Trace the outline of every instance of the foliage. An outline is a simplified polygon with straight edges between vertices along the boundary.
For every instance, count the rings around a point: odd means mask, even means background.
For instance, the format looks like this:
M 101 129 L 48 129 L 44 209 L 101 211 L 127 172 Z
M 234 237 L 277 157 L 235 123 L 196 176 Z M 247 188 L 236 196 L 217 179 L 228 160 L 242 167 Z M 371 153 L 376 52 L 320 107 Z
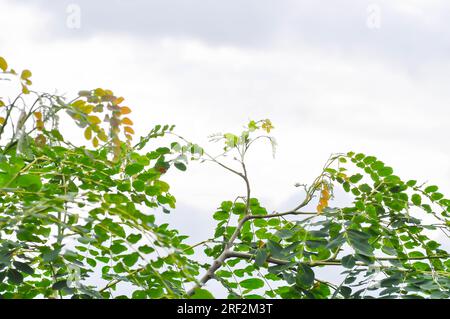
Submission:
M 274 127 L 266 121 L 257 122 L 251 121 L 241 135 L 223 134 L 225 156 L 232 157 L 242 169 L 233 169 L 211 156 L 210 160 L 224 167 L 242 179 L 247 189 L 247 194 L 222 203 L 213 216 L 217 223 L 213 241 L 217 243 L 209 246 L 203 251 L 214 260 L 206 274 L 200 281 L 200 285 L 204 285 L 212 278 L 219 280 L 229 291 L 229 298 L 398 298 L 448 298 L 450 294 L 450 255 L 435 238 L 443 234 L 448 246 L 450 202 L 435 186 L 418 185 L 416 180 L 404 181 L 394 174 L 393 169 L 374 157 L 352 152 L 332 155 L 325 165 L 321 173 L 310 186 L 302 185 L 306 198 L 290 211 L 268 213 L 257 198 L 251 197 L 251 187 L 245 163 L 246 155 L 251 145 L 258 139 L 265 138 L 274 143 L 273 137 L 265 135 Z M 345 207 L 333 207 L 330 202 L 336 187 L 340 187 L 352 196 L 353 202 Z M 319 279 L 321 268 L 327 269 L 328 275 L 334 271 L 335 283 Z M 434 222 L 425 223 L 420 219 L 426 215 Z M 316 211 L 312 209 L 317 202 Z
M 175 199 L 170 193 L 168 184 L 161 179 L 176 160 L 168 147 L 162 147 L 146 152 L 138 152 L 151 140 L 170 132 L 174 127 L 158 125 L 135 146 L 131 145 L 132 123 L 130 118 L 121 116 L 131 112 L 127 106 L 120 106 L 124 98 L 114 96 L 111 91 L 98 88 L 90 91 L 81 91 L 77 97 L 68 103 L 61 97 L 24 90 L 12 101 L 2 100 L 2 115 L 1 138 L 7 142 L 2 144 L 0 158 L 0 294 L 5 298 L 61 297 L 70 296 L 77 298 L 112 298 L 116 282 L 128 282 L 135 298 L 179 297 L 184 293 L 183 285 L 193 279 L 198 272 L 198 265 L 187 258 L 190 250 L 184 242 L 186 238 L 165 224 L 158 225 L 150 211 L 160 208 L 166 212 L 175 207 Z M 64 131 L 58 128 L 60 114 L 65 111 L 84 131 L 84 137 L 92 142 L 93 148 L 74 145 L 63 137 Z M 15 75 L 14 71 L 1 67 L 9 75 Z M 99 277 L 105 282 L 104 287 L 98 287 Z M 121 133 L 125 136 L 125 142 L 119 139 Z M 9 138 L 3 135 L 11 132 Z
M 245 158 L 255 141 L 270 141 L 275 153 L 276 142 L 270 134 L 274 128 L 270 120 L 250 121 L 240 134 L 213 134 L 211 141 L 223 144 L 223 153 L 214 157 L 199 146 L 175 134 L 172 126 L 157 126 L 133 145 L 133 121 L 127 116 L 131 111 L 112 91 L 99 88 L 81 92 L 72 100 L 31 90 L 31 72 L 25 70 L 19 75 L 9 67 L 5 59 L 0 58 L 0 68 L 7 79 L 17 82 L 20 92 L 15 99 L 0 98 L 0 296 L 7 298 L 213 298 L 206 285 L 212 278 L 221 283 L 231 298 L 450 298 L 450 255 L 436 238 L 443 234 L 448 245 L 450 203 L 435 185 L 420 185 L 415 180 L 404 181 L 394 174 L 393 169 L 374 157 L 351 152 L 331 156 L 316 179 L 309 185 L 298 185 L 305 199 L 289 211 L 268 211 L 253 194 Z M 158 224 L 155 215 L 161 211 L 168 213 L 175 208 L 175 200 L 163 175 L 172 167 L 184 172 L 191 161 L 211 162 L 242 180 L 247 193 L 221 203 L 211 217 L 218 222 L 211 239 L 189 246 L 186 237 L 166 224 Z M 65 138 L 58 119 L 66 113 L 83 130 L 82 134 L 93 146 L 76 146 Z M 339 187 L 353 198 L 349 205 L 334 207 L 332 202 Z M 152 141 L 166 135 L 175 139 L 169 146 L 150 149 Z M 200 247 L 211 261 L 205 264 L 195 261 Z M 320 278 L 325 271 L 333 274 L 334 283 Z

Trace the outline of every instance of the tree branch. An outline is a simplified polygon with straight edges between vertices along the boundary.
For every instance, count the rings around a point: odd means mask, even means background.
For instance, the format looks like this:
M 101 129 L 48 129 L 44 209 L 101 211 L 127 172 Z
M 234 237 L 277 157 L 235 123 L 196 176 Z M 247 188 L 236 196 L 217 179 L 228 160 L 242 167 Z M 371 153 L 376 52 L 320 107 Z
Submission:
M 434 256 L 430 256 L 410 257 L 406 258 L 402 257 L 375 257 L 375 259 L 379 261 L 402 260 L 425 260 L 434 259 L 449 258 L 450 255 L 436 255 Z M 316 261 L 304 262 L 312 267 L 316 266 L 331 265 L 338 265 L 336 266 L 342 265 L 342 259 L 332 259 L 328 260 Z M 241 258 L 251 260 L 255 260 L 255 255 L 248 253 L 243 252 L 229 251 L 226 256 L 226 258 Z M 285 265 L 291 263 L 291 261 L 283 260 L 269 257 L 265 261 L 278 265 Z M 367 264 L 360 263 L 359 266 L 364 266 Z

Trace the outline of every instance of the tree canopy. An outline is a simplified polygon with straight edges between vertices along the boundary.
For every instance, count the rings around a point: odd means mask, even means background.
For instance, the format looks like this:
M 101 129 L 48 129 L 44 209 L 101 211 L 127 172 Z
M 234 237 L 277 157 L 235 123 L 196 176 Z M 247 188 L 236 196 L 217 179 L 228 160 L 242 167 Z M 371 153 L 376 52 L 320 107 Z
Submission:
M 82 90 L 74 98 L 33 91 L 30 70 L 17 72 L 0 56 L 0 80 L 16 83 L 19 92 L 0 97 L 0 296 L 4 298 L 213 298 L 215 293 L 208 289 L 208 282 L 214 280 L 220 283 L 230 298 L 450 298 L 450 255 L 448 251 L 450 222 L 450 202 L 435 185 L 423 184 L 415 180 L 403 180 L 395 174 L 393 169 L 374 156 L 351 152 L 331 155 L 316 178 L 309 184 L 297 186 L 304 199 L 289 211 L 269 210 L 253 195 L 251 179 L 247 172 L 246 157 L 254 143 L 270 143 L 275 150 L 276 142 L 271 134 L 274 127 L 269 119 L 250 121 L 241 132 L 218 134 L 211 137 L 211 143 L 221 143 L 224 151 L 217 155 L 177 134 L 173 125 L 156 125 L 146 135 L 136 139 L 129 107 L 124 105 L 124 98 L 107 89 Z M 168 223 L 158 223 L 158 214 L 175 213 L 176 201 L 165 175 L 168 170 L 176 168 L 183 175 L 192 161 L 212 163 L 241 179 L 247 192 L 224 200 L 210 216 L 216 221 L 216 228 L 211 230 L 211 237 L 195 244 Z M 71 119 L 80 127 L 80 135 L 91 144 L 80 145 L 66 138 L 62 123 Z M 332 203 L 338 187 L 353 198 L 348 205 L 337 207 Z M 164 135 L 171 140 L 166 146 L 155 146 Z M 325 272 L 334 273 L 332 282 L 321 277 Z

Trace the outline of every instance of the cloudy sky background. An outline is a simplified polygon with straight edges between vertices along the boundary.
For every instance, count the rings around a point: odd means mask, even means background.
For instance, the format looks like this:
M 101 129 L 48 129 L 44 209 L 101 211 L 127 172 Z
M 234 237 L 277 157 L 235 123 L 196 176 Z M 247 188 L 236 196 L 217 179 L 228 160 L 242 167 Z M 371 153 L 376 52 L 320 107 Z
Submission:
M 279 144 L 276 159 L 271 158 L 270 145 L 259 145 L 249 159 L 249 172 L 253 185 L 253 195 L 271 210 L 293 207 L 302 197 L 294 183 L 309 183 L 315 176 L 331 153 L 353 151 L 375 155 L 393 168 L 400 177 L 439 185 L 444 193 L 450 194 L 450 151 L 448 139 L 450 135 L 450 2 L 441 0 L 377 1 L 236 0 L 218 1 L 207 0 L 57 1 L 0 0 L 0 52 L 15 69 L 28 68 L 32 70 L 36 89 L 73 95 L 79 90 L 100 87 L 108 88 L 125 97 L 131 109 L 138 135 L 143 135 L 156 124 L 176 124 L 178 133 L 205 146 L 209 133 L 237 131 L 250 119 L 271 118 L 276 128 L 273 132 Z M 233 199 L 245 190 L 240 181 L 221 169 L 207 164 L 193 164 L 186 173 L 169 174 L 169 181 L 179 204 L 173 216 L 167 218 L 196 241 L 210 237 L 213 225 L 211 215 L 222 200 Z M 81 28 L 70 28 L 66 22 L 78 7 L 81 11 Z M 77 137 L 81 134 L 68 128 L 65 135 Z M 379 27 L 373 25 L 374 14 L 379 14 Z

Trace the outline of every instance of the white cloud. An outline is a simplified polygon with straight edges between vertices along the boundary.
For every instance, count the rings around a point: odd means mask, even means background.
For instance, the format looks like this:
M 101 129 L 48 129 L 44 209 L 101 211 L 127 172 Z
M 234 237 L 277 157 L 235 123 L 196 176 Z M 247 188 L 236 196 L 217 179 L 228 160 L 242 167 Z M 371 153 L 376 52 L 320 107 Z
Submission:
M 450 115 L 446 104 L 449 97 L 442 81 L 448 73 L 449 61 L 436 65 L 431 61 L 426 62 L 416 74 L 411 74 L 400 68 L 395 68 L 383 60 L 356 54 L 345 56 L 305 44 L 279 48 L 275 46 L 268 49 L 211 46 L 203 42 L 170 38 L 148 41 L 123 34 L 98 34 L 89 38 L 53 39 L 35 38 L 35 32 L 43 33 L 48 18 L 41 10 L 24 8 L 2 1 L 7 7 L 9 19 L 1 21 L 3 30 L 15 25 L 19 32 L 12 37 L 3 32 L 0 49 L 18 66 L 27 66 L 33 70 L 35 82 L 40 88 L 74 93 L 78 89 L 102 86 L 111 88 L 125 96 L 134 110 L 134 116 L 145 121 L 136 121 L 139 132 L 144 134 L 150 123 L 171 122 L 179 125 L 179 132 L 191 138 L 205 141 L 204 136 L 217 131 L 237 129 L 250 118 L 271 117 L 277 128 L 276 133 L 280 146 L 277 161 L 271 160 L 268 147 L 256 156 L 263 157 L 251 163 L 256 174 L 253 178 L 261 188 L 260 195 L 280 204 L 293 191 L 292 184 L 299 180 L 306 182 L 331 152 L 353 149 L 375 154 L 384 159 L 405 174 L 439 182 L 445 188 L 449 173 L 448 161 L 449 153 L 443 146 L 447 140 Z M 180 186 L 180 196 L 189 189 Z M 217 185 L 217 194 L 221 193 L 222 185 Z M 209 177 L 209 169 L 205 169 L 205 178 Z M 424 166 L 423 158 L 427 159 L 428 165 Z M 270 187 L 278 190 L 275 194 Z

